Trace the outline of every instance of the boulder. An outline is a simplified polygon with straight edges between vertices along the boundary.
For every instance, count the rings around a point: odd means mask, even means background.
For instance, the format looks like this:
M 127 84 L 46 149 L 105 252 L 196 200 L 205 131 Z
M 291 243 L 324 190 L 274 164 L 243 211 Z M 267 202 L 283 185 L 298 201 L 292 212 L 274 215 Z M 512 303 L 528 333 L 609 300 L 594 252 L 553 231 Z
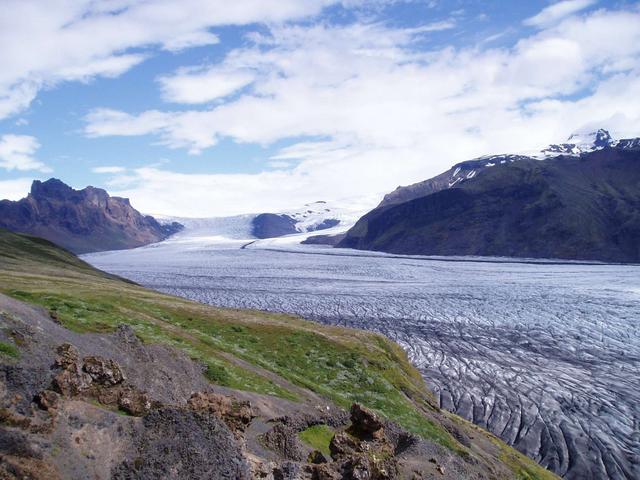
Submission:
M 118 407 L 133 416 L 141 416 L 149 413 L 152 409 L 160 406 L 160 404 L 151 400 L 147 393 L 139 390 L 131 386 L 127 386 L 120 389 L 118 401 Z
M 214 393 L 206 392 L 197 392 L 192 395 L 188 402 L 189 408 L 195 411 L 206 412 L 214 415 L 225 423 L 234 434 L 242 434 L 249 425 L 255 416 L 249 401 L 238 401 L 230 397 Z
M 354 438 L 352 438 L 347 432 L 341 432 L 336 434 L 335 434 L 331 441 L 329 446 L 332 458 L 335 460 L 348 456 L 353 455 L 359 450 L 359 445 Z
M 92 379 L 89 374 L 78 369 L 67 368 L 58 373 L 53 379 L 52 386 L 55 391 L 66 397 L 74 397 L 80 395 L 88 390 L 91 386 Z
M 297 431 L 290 426 L 282 423 L 278 423 L 270 430 L 261 436 L 260 438 L 264 446 L 277 453 L 284 459 L 300 462 L 304 460 L 305 456 L 304 452 L 297 435 Z
M 111 385 L 116 385 L 123 382 L 126 378 L 117 362 L 97 356 L 90 356 L 83 359 L 83 371 L 89 374 L 95 383 L 106 386 Z
M 307 463 L 316 464 L 323 464 L 328 462 L 328 461 L 324 454 L 318 450 L 313 450 L 309 455 L 307 459 Z
M 35 403 L 43 410 L 51 410 L 56 408 L 58 404 L 59 400 L 59 394 L 51 390 L 44 390 L 37 394 L 34 399 Z
M 320 465 L 313 465 L 311 475 L 312 480 L 339 480 L 343 477 L 331 467 L 333 466 L 325 464 Z
M 78 349 L 74 346 L 68 343 L 64 343 L 57 347 L 56 351 L 57 355 L 55 362 L 55 366 L 64 369 L 75 369 L 79 360 L 80 355 Z
M 378 415 L 372 411 L 356 403 L 354 403 L 351 408 L 351 419 L 352 425 L 351 432 L 362 438 L 367 438 L 380 439 L 384 437 L 384 425 Z

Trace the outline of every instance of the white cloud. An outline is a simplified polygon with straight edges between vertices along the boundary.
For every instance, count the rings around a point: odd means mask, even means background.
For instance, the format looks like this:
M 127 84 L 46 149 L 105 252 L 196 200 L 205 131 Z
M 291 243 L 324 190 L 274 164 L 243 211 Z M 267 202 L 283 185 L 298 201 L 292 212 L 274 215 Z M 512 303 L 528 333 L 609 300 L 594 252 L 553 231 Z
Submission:
M 312 16 L 338 0 L 247 0 L 231 2 L 224 0 L 182 0 L 178 2 L 163 0 L 123 0 L 98 2 L 91 0 L 3 0 L 0 24 L 0 119 L 19 112 L 29 106 L 40 89 L 53 86 L 62 81 L 86 80 L 96 76 L 117 76 L 141 62 L 148 56 L 150 46 L 172 51 L 217 43 L 219 39 L 210 29 L 217 26 L 250 24 L 256 22 L 280 22 Z M 146 49 L 144 53 L 128 51 L 132 49 Z
M 175 75 L 160 78 L 163 98 L 168 101 L 187 104 L 205 103 L 231 94 L 251 83 L 255 77 L 250 71 L 232 70 L 227 70 L 213 67 L 205 70 L 184 70 Z
M 564 0 L 553 4 L 545 8 L 536 15 L 525 20 L 524 23 L 527 25 L 541 28 L 549 26 L 569 16 L 585 9 L 597 2 L 597 0 Z
M 34 158 L 34 155 L 40 146 L 36 138 L 28 135 L 23 135 L 5 134 L 0 137 L 0 167 L 10 171 L 15 170 L 23 171 L 32 170 L 38 170 L 42 172 L 49 172 L 52 170 L 41 162 Z
M 275 170 L 254 175 L 250 174 L 183 174 L 155 168 L 142 168 L 136 170 L 133 175 L 124 177 L 114 177 L 110 194 L 131 198 L 136 209 L 151 214 L 158 213 L 167 215 L 200 217 L 205 216 L 223 216 L 247 213 L 277 212 L 325 198 L 326 192 L 322 185 L 303 172 Z M 372 208 L 379 199 L 374 196 L 364 197 L 360 195 L 356 197 L 342 196 L 343 201 L 355 210 Z M 305 194 L 301 194 L 301 189 L 307 190 Z
M 29 178 L 17 178 L 19 179 L 5 180 L 0 180 L 0 200 L 18 200 L 26 197 L 30 189 L 33 179 Z
M 285 161 L 275 160 L 276 161 L 272 161 L 268 162 L 268 166 L 274 169 L 287 169 L 291 168 L 293 164 L 289 162 Z
M 92 168 L 92 173 L 102 174 L 117 174 L 122 173 L 126 171 L 126 167 L 114 166 L 103 166 L 99 167 Z
M 414 46 L 424 43 L 425 32 L 390 28 L 380 24 L 273 26 L 270 34 L 253 34 L 250 46 L 234 50 L 219 64 L 208 67 L 227 72 L 245 72 L 250 67 L 254 81 L 241 94 L 195 110 L 149 111 L 135 115 L 108 109 L 95 110 L 87 118 L 86 133 L 91 136 L 126 135 L 156 135 L 162 144 L 197 154 L 227 137 L 239 143 L 271 144 L 291 138 L 299 141 L 272 156 L 267 162 L 296 161 L 293 165 L 255 175 L 186 175 L 159 169 L 140 170 L 126 178 L 125 192 L 148 210 L 190 215 L 233 213 L 278 208 L 282 203 L 297 204 L 319 199 L 334 200 L 387 192 L 398 185 L 419 181 L 441 172 L 454 163 L 483 154 L 527 150 L 565 139 L 589 120 L 619 129 L 624 118 L 626 131 L 640 133 L 640 14 L 637 10 L 599 11 L 583 16 L 569 16 L 556 25 L 541 30 L 509 48 L 448 48 L 427 52 Z

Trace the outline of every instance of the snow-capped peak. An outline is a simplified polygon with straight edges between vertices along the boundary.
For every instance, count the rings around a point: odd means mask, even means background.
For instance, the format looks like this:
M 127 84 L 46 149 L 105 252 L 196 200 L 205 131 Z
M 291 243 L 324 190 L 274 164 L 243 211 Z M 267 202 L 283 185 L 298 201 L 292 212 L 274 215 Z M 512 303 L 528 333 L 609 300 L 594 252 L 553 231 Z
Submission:
M 563 155 L 578 156 L 584 153 L 602 149 L 609 146 L 613 146 L 616 143 L 606 129 L 599 129 L 595 131 L 577 132 L 569 137 L 566 143 L 550 145 L 537 154 L 531 155 L 532 157 L 540 159 L 548 158 Z
M 567 143 L 575 145 L 582 148 L 602 148 L 613 143 L 613 139 L 607 130 L 599 129 L 600 130 L 584 133 L 579 132 L 573 134 L 568 138 Z
M 290 217 L 296 222 L 296 229 L 301 233 L 313 231 L 331 226 L 344 225 L 352 225 L 364 214 L 361 210 L 335 206 L 330 204 L 325 201 L 317 201 L 315 202 L 306 204 L 300 209 L 282 212 L 281 213 Z
M 539 151 L 529 151 L 512 154 L 488 155 L 458 164 L 452 168 L 453 172 L 444 175 L 448 176 L 446 186 L 451 188 L 461 183 L 472 179 L 487 168 L 519 161 L 523 159 L 534 159 L 541 160 L 561 156 L 572 156 L 577 157 L 583 154 L 609 148 L 615 148 L 623 150 L 632 150 L 640 149 L 640 138 L 634 138 L 619 140 L 614 140 L 608 131 L 604 129 L 599 129 L 594 131 L 588 131 L 576 132 L 569 137 L 566 143 L 553 144 Z

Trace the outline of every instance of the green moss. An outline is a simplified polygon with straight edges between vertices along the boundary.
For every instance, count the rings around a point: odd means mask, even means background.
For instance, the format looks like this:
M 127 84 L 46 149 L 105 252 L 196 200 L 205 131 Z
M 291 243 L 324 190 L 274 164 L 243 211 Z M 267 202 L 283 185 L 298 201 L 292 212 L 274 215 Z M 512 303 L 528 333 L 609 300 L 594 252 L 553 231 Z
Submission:
M 330 452 L 329 445 L 335 433 L 333 429 L 325 425 L 320 424 L 312 426 L 303 431 L 298 434 L 300 440 L 312 448 L 321 452 L 327 456 L 330 456 Z
M 499 459 L 513 470 L 516 473 L 518 480 L 553 480 L 558 479 L 556 475 L 542 467 L 526 456 L 500 442 L 498 444 L 501 449 Z
M 19 358 L 20 354 L 18 348 L 13 345 L 12 344 L 0 341 L 0 354 L 14 358 Z
M 109 406 L 102 403 L 95 399 L 90 399 L 89 402 L 90 403 L 98 408 L 112 412 L 122 416 L 132 416 L 130 413 L 122 409 L 123 408 Z

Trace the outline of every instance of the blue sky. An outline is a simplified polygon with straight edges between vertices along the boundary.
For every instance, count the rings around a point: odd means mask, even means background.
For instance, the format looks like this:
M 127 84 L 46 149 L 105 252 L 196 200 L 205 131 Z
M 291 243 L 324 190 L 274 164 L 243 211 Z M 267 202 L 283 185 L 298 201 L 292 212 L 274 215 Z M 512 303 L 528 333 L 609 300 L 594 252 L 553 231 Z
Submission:
M 0 25 L 0 198 L 24 197 L 33 179 L 54 176 L 78 188 L 91 184 L 131 198 L 134 205 L 145 212 L 187 216 L 211 216 L 291 208 L 319 199 L 368 207 L 397 185 L 423 180 L 448 168 L 451 164 L 483 154 L 527 150 L 565 139 L 571 132 L 602 126 L 623 137 L 640 134 L 640 11 L 638 2 L 597 0 L 523 1 L 248 0 L 235 2 L 190 0 L 21 1 L 3 0 Z

